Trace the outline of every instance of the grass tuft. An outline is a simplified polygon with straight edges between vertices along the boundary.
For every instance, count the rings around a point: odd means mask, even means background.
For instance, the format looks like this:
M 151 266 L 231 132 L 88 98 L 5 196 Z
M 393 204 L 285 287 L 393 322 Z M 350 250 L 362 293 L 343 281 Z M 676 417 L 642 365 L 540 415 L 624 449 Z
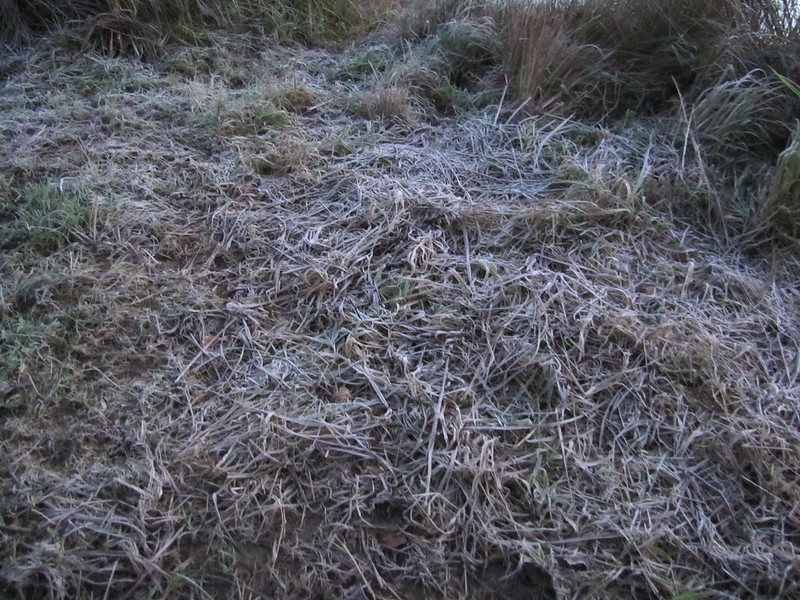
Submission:
M 796 128 L 785 150 L 781 153 L 764 201 L 760 208 L 761 221 L 769 224 L 771 229 L 786 237 L 795 245 L 800 237 L 800 128 Z
M 14 224 L 7 228 L 9 240 L 18 239 L 34 250 L 45 254 L 56 251 L 74 241 L 86 240 L 97 219 L 97 215 L 87 194 L 62 189 L 50 183 L 29 184 L 23 189 L 20 200 L 20 207 Z
M 409 125 L 415 122 L 415 110 L 413 106 L 411 97 L 407 88 L 392 86 L 379 86 L 374 89 L 365 91 L 359 94 L 359 112 L 365 118 L 371 120 L 379 120 L 394 121 Z

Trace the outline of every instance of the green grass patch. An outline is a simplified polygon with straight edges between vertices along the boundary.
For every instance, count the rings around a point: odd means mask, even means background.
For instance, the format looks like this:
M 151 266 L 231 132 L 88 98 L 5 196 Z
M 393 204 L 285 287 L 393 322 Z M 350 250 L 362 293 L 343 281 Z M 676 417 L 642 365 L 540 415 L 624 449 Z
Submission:
M 5 246 L 23 246 L 41 254 L 49 254 L 77 241 L 86 241 L 97 222 L 97 208 L 86 192 L 63 189 L 52 183 L 32 183 L 25 186 L 20 194 L 14 219 L 3 226 L 7 236 Z

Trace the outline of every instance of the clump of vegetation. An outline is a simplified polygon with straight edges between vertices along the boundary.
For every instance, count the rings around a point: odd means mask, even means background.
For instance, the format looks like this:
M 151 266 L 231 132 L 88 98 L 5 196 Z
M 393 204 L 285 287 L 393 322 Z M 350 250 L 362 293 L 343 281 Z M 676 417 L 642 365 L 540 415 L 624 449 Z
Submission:
M 794 62 L 798 42 L 789 9 L 769 0 L 755 2 L 694 0 L 680 1 L 610 2 L 606 0 L 588 0 L 565 2 L 546 0 L 542 2 L 510 2 L 503 5 L 503 17 L 508 41 L 506 61 L 514 78 L 517 93 L 533 99 L 533 107 L 543 102 L 563 104 L 566 111 L 588 118 L 600 118 L 621 115 L 630 110 L 643 115 L 658 114 L 682 93 L 690 102 L 706 89 L 717 84 L 721 74 L 731 68 L 730 78 L 739 78 L 758 69 L 785 67 L 796 69 Z
M 494 19 L 488 16 L 477 18 L 470 18 L 448 22 L 439 29 L 431 45 L 432 60 L 436 62 L 443 73 L 454 85 L 472 90 L 477 88 L 486 72 L 498 63 L 501 52 L 500 40 Z
M 764 200 L 759 207 L 761 220 L 768 228 L 785 237 L 795 245 L 800 239 L 800 127 L 796 127 L 789 143 L 784 151 L 779 156 L 775 170 Z
M 396 121 L 407 124 L 412 124 L 415 120 L 414 116 L 415 112 L 408 89 L 394 86 L 380 86 L 375 89 L 365 91 L 360 94 L 358 111 L 364 117 L 371 120 L 379 120 Z
M 797 74 L 800 39 L 794 2 L 727 0 L 719 3 L 705 0 L 625 3 L 602 0 L 546 1 L 541 2 L 511 1 L 489 6 L 475 2 L 439 3 L 424 11 L 426 27 L 403 29 L 407 45 L 404 58 L 382 77 L 397 85 L 405 85 L 439 114 L 453 114 L 500 101 L 512 116 L 546 114 L 599 123 L 622 131 L 647 118 L 654 144 L 681 156 L 679 171 L 647 174 L 660 180 L 660 185 L 642 184 L 650 190 L 650 200 L 666 207 L 674 215 L 728 238 L 748 239 L 755 244 L 772 237 L 761 204 L 767 203 L 765 182 L 789 143 L 794 121 L 800 117 L 800 106 L 773 73 Z
M 64 190 L 50 182 L 38 184 L 32 183 L 25 186 L 17 200 L 7 197 L 6 201 L 11 205 L 16 204 L 18 208 L 15 215 L 7 215 L 10 221 L 2 225 L 1 230 L 4 234 L 3 248 L 10 249 L 23 245 L 45 254 L 58 250 L 71 242 L 86 238 L 97 219 L 95 208 L 87 195 L 80 191 Z
M 672 145 L 680 152 L 682 173 L 676 177 L 695 181 L 671 203 L 677 212 L 696 223 L 702 223 L 729 236 L 747 236 L 764 224 L 757 224 L 765 177 L 789 141 L 793 123 L 800 115 L 800 104 L 789 101 L 788 92 L 779 85 L 772 71 L 796 73 L 800 50 L 800 32 L 797 28 L 796 5 L 792 2 L 744 2 L 737 0 L 710 2 L 704 0 L 626 3 L 597 0 L 568 2 L 506 2 L 501 12 L 507 39 L 505 62 L 517 99 L 525 102 L 528 113 L 547 112 L 616 124 L 647 118 L 653 122 L 652 130 L 664 136 L 663 143 Z M 697 202 L 687 197 L 705 186 L 710 202 Z
M 367 48 L 346 59 L 339 69 L 336 75 L 337 79 L 348 82 L 355 82 L 363 80 L 375 75 L 386 72 L 396 62 L 395 53 L 387 44 L 379 44 Z
M 107 53 L 151 57 L 160 52 L 169 39 L 195 40 L 208 28 L 222 28 L 255 31 L 263 35 L 275 33 L 282 38 L 308 42 L 339 41 L 363 31 L 389 9 L 387 2 L 366 2 L 359 0 L 239 0 L 232 2 L 225 0 L 202 1 L 198 0 L 84 0 L 8 0 L 2 4 L 2 26 L 0 30 L 0 41 L 13 44 L 27 43 L 50 30 L 59 27 L 76 28 L 85 44 Z

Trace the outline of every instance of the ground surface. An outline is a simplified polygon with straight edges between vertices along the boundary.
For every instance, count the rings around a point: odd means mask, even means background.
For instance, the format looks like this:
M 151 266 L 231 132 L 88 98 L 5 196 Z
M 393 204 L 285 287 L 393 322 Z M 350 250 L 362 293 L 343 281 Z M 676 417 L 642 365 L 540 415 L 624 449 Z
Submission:
M 645 125 L 621 132 L 545 116 L 524 118 L 498 103 L 452 116 L 438 115 L 395 90 L 350 77 L 345 56 L 318 50 L 248 46 L 232 36 L 205 50 L 178 50 L 158 63 L 40 53 L 7 62 L 0 104 L 2 191 L 0 445 L 0 582 L 11 597 L 130 598 L 797 598 L 800 575 L 800 374 L 798 268 L 790 254 L 746 255 L 682 223 L 646 199 L 666 165 L 681 158 L 657 146 Z M 393 106 L 374 109 L 378 95 Z

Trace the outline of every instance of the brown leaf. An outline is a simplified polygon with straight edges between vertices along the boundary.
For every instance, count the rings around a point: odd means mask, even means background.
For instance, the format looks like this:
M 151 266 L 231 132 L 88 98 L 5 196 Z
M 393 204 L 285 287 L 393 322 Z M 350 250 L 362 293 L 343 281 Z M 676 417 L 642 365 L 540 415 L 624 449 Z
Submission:
M 397 532 L 390 532 L 382 535 L 382 541 L 383 545 L 391 549 L 396 549 L 408 543 L 408 538 L 403 533 Z
M 346 402 L 350 400 L 351 396 L 349 389 L 344 386 L 340 386 L 337 390 L 332 397 L 332 402 L 338 402 L 336 403 Z
M 588 564 L 587 559 L 588 559 L 587 555 L 578 552 L 574 552 L 573 554 L 566 557 L 565 560 L 569 565 L 575 567 L 575 566 L 586 567 Z

